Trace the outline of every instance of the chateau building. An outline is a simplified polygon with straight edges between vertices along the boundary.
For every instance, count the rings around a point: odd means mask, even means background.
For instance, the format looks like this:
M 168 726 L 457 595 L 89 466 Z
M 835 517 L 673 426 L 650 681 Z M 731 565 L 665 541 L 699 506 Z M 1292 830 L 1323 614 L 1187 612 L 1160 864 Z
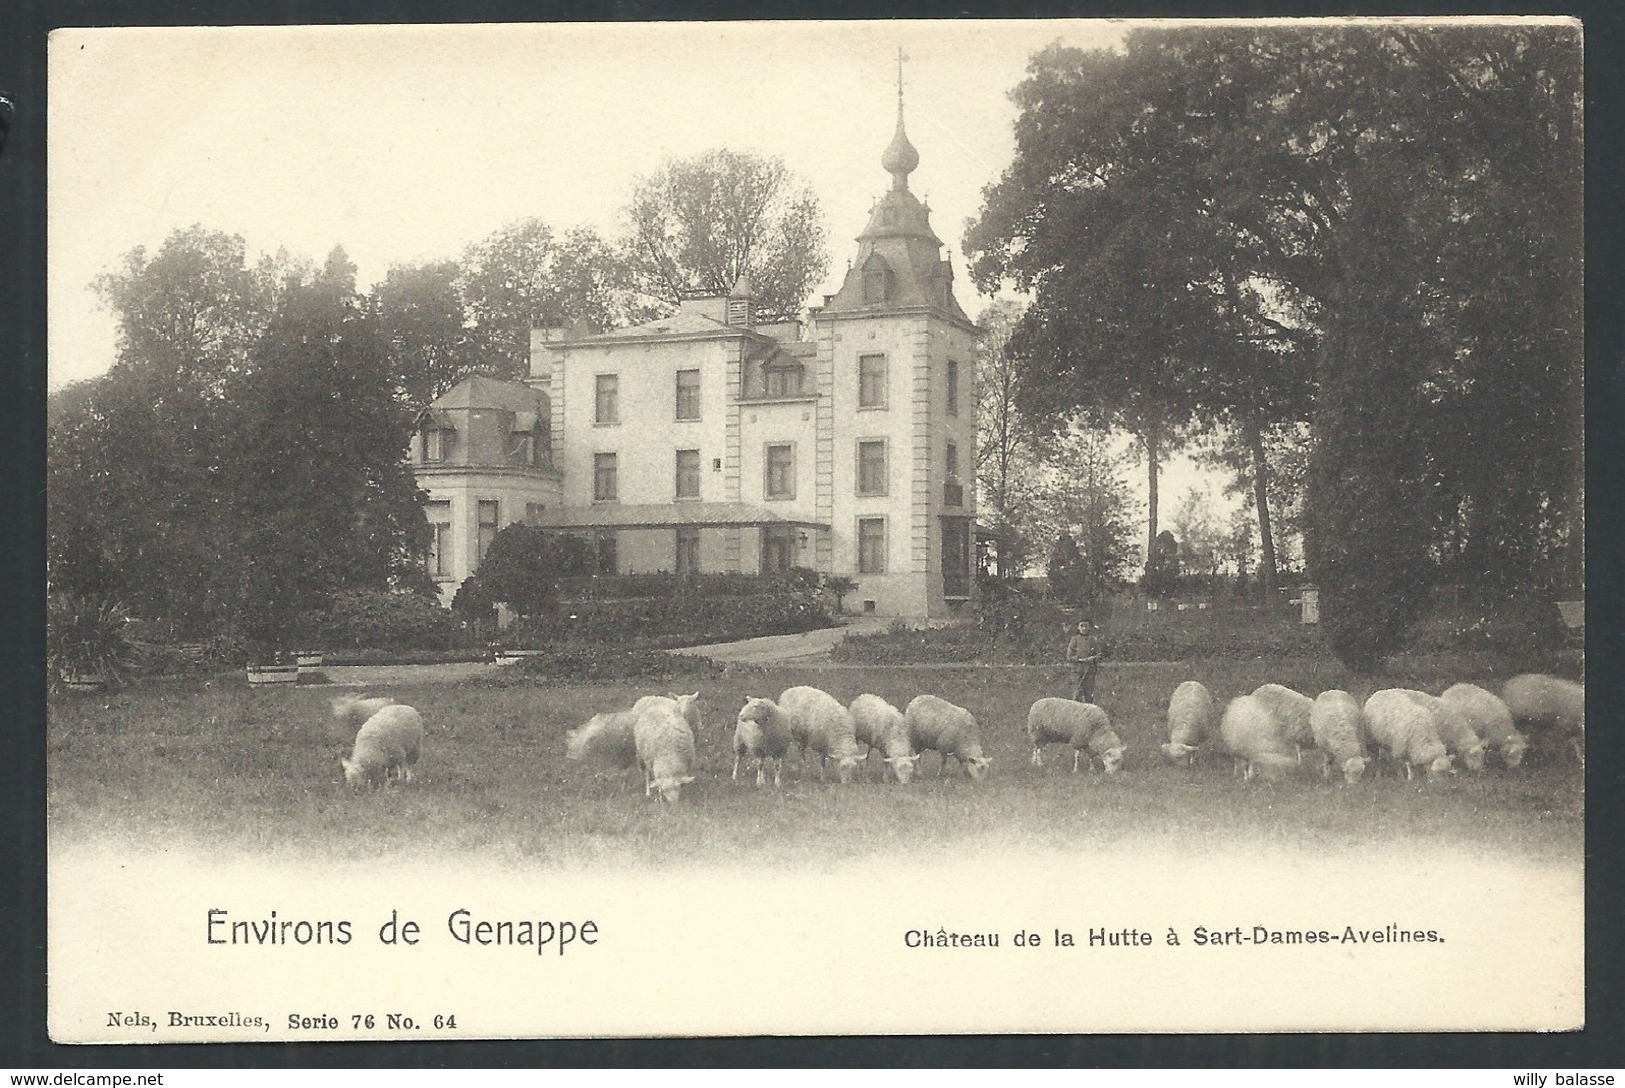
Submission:
M 908 188 L 920 156 L 905 135 L 900 98 L 896 131 L 881 160 L 892 186 L 874 205 L 843 284 L 802 322 L 757 323 L 747 280 L 725 297 L 686 300 L 671 317 L 612 331 L 537 329 L 532 334 L 530 374 L 525 384 L 471 376 L 423 412 L 411 455 L 435 531 L 430 569 L 448 603 L 500 527 L 516 521 L 578 533 L 594 541 L 601 574 L 777 571 L 799 566 L 854 579 L 858 588 L 844 599 L 848 609 L 915 618 L 950 615 L 973 597 L 976 329 L 953 297 L 951 268 L 929 224 L 929 211 Z

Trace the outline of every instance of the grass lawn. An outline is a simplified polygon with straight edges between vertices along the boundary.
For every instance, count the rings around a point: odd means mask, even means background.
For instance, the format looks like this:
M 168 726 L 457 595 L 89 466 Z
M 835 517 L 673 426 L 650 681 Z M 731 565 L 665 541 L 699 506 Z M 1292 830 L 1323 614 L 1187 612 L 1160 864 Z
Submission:
M 65 698 L 53 705 L 49 721 L 48 810 L 53 844 L 108 840 L 153 849 L 184 846 L 293 859 L 462 855 L 541 866 L 750 864 L 760 859 L 811 864 L 902 851 L 925 857 L 965 845 L 1103 852 L 1140 840 L 1191 849 L 1390 850 L 1396 838 L 1577 864 L 1583 853 L 1582 776 L 1573 763 L 1552 758 L 1427 785 L 1386 776 L 1350 789 L 1309 777 L 1273 786 L 1234 778 L 1228 758 L 1213 756 L 1194 768 L 1164 766 L 1157 751 L 1168 694 L 1181 679 L 1202 679 L 1222 700 L 1272 680 L 1309 692 L 1342 685 L 1362 698 L 1378 684 L 1351 682 L 1333 664 L 1290 662 L 1106 665 L 1097 694 L 1129 747 L 1123 774 L 1072 774 L 1070 753 L 1054 747 L 1044 767 L 1031 767 L 1022 725 L 1032 699 L 1067 692 L 1062 669 L 965 667 L 782 668 L 730 671 L 704 685 L 696 778 L 676 807 L 645 800 L 638 771 L 611 774 L 565 760 L 563 734 L 599 710 L 624 708 L 652 687 L 629 684 L 464 684 L 404 686 L 386 693 L 421 709 L 429 730 L 415 783 L 359 794 L 344 787 L 339 762 L 351 739 L 332 722 L 327 704 L 337 688 L 253 691 L 232 682 L 146 685 L 110 696 Z M 975 712 L 994 768 L 985 782 L 938 776 L 935 754 L 922 758 L 920 777 L 908 787 L 880 781 L 877 755 L 869 779 L 845 788 L 823 780 L 813 763 L 788 762 L 783 789 L 755 789 L 753 775 L 730 780 L 732 719 L 747 694 L 774 696 L 798 682 L 819 685 L 844 701 L 869 690 L 901 707 L 921 691 L 939 694 Z M 1436 690 L 1457 677 L 1416 676 L 1406 681 Z

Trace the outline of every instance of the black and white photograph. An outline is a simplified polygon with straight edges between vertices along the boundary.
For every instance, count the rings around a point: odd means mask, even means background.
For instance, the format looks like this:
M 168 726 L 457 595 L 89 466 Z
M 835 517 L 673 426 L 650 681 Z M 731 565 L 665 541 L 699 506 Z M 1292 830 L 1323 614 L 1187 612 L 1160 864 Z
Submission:
M 1576 18 L 1169 21 L 1057 19 L 58 28 L 50 35 L 45 499 L 48 1034 L 61 1044 L 1097 1033 L 1570 1032 L 1586 1027 L 1586 660 L 1583 28 Z

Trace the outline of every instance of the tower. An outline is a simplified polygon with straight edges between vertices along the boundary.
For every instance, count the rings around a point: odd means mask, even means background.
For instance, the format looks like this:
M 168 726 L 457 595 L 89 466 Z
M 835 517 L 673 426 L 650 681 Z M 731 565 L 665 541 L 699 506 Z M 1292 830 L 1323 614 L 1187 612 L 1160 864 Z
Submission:
M 834 554 L 819 557 L 821 570 L 853 571 L 859 588 L 850 597 L 859 609 L 872 601 L 876 612 L 909 616 L 942 616 L 956 611 L 973 597 L 975 418 L 974 372 L 976 328 L 953 297 L 951 268 L 929 223 L 929 209 L 909 189 L 909 178 L 921 160 L 905 131 L 900 64 L 896 131 L 881 155 L 881 166 L 891 179 L 890 187 L 875 203 L 842 286 L 811 314 L 818 355 L 821 412 L 828 412 L 828 448 L 818 451 L 818 509 L 833 528 L 826 545 Z

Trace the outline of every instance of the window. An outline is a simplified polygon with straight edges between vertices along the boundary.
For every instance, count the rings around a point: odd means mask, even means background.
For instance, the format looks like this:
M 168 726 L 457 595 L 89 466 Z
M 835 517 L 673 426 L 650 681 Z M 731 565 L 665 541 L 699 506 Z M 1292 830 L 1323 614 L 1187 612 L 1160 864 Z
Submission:
M 618 374 L 601 374 L 596 376 L 595 401 L 595 424 L 618 424 Z
M 700 452 L 696 450 L 677 450 L 676 454 L 675 471 L 675 497 L 679 499 L 696 499 L 700 497 Z
M 500 506 L 497 500 L 479 500 L 477 504 L 477 557 L 482 560 L 499 529 Z
M 882 408 L 886 406 L 886 357 L 879 353 L 859 356 L 859 388 L 858 407 L 863 408 Z
M 598 575 L 613 576 L 617 573 L 617 538 L 613 530 L 595 534 L 594 541 Z
M 701 418 L 700 399 L 700 371 L 696 369 L 681 370 L 676 373 L 675 416 L 676 420 L 697 420 Z
M 595 453 L 594 458 L 594 501 L 616 501 L 618 496 L 617 475 L 617 455 L 613 453 Z
M 770 365 L 763 366 L 764 397 L 784 397 L 799 396 L 802 391 L 802 368 L 798 365 Z
M 963 485 L 958 476 L 958 451 L 956 443 L 950 441 L 946 443 L 945 463 L 944 506 L 963 506 Z
M 771 499 L 792 499 L 795 493 L 794 456 L 793 445 L 769 445 L 765 451 L 764 497 Z
M 678 528 L 676 532 L 676 554 L 675 571 L 680 576 L 696 575 L 700 569 L 700 530 L 696 528 Z
M 863 280 L 863 302 L 867 304 L 882 303 L 891 299 L 895 293 L 895 275 L 887 262 L 877 254 L 873 254 L 865 264 L 862 272 Z
M 863 518 L 858 520 L 858 573 L 863 574 L 883 574 L 886 570 L 885 518 Z
M 796 565 L 797 545 L 797 532 L 793 526 L 771 525 L 762 528 L 762 549 L 761 572 L 765 574 L 787 573 Z
M 886 444 L 883 439 L 858 442 L 857 479 L 856 493 L 861 496 L 882 496 L 888 493 L 886 454 Z
M 947 414 L 957 416 L 959 412 L 959 363 L 954 360 L 948 360 L 946 380 L 947 388 Z
M 424 461 L 428 463 L 436 463 L 441 462 L 445 459 L 446 447 L 443 430 L 437 427 L 427 429 L 422 432 L 423 439 Z
M 450 502 L 445 500 L 426 502 L 425 513 L 431 529 L 431 534 L 426 564 L 427 571 L 431 578 L 451 578 L 451 523 Z

